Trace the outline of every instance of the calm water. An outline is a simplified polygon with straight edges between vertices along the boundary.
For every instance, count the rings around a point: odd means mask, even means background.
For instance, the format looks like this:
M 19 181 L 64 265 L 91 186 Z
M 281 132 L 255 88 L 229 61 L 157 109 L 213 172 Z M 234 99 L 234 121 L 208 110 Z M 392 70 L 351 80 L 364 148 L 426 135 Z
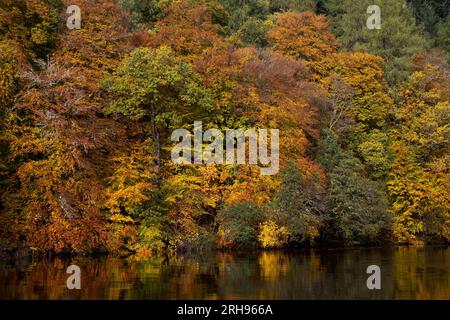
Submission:
M 264 252 L 242 255 L 226 253 L 215 253 L 199 257 L 177 257 L 169 258 L 157 257 L 139 261 L 128 259 L 108 258 L 92 259 L 82 258 L 11 262 L 0 264 L 0 299 L 445 299 L 450 300 L 450 248 L 401 248 L 383 249 L 358 249 L 285 252 Z M 368 290 L 366 286 L 366 267 L 373 264 L 380 265 L 382 290 Z M 71 263 L 81 267 L 81 290 L 68 290 L 66 286 L 66 269 Z

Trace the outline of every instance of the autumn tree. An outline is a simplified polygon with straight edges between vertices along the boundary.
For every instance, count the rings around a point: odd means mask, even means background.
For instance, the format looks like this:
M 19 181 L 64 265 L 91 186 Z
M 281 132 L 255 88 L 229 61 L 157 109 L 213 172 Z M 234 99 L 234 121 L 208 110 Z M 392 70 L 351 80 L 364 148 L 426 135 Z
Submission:
M 153 170 L 153 157 L 149 147 L 151 143 L 147 143 L 147 148 L 145 144 L 139 144 L 130 150 L 130 152 L 116 157 L 110 160 L 114 163 L 115 170 L 112 175 L 108 178 L 108 185 L 106 191 L 106 196 L 105 207 L 108 211 L 107 213 L 112 235 L 108 242 L 109 250 L 117 252 L 121 250 L 125 250 L 138 253 L 144 249 L 146 244 L 151 249 L 160 247 L 160 226 L 156 224 L 144 226 L 142 222 L 143 217 L 147 215 L 146 209 L 152 198 L 152 194 L 156 187 L 156 176 Z
M 393 148 L 396 154 L 387 184 L 392 202 L 390 210 L 394 218 L 394 235 L 399 242 L 406 243 L 421 243 L 429 241 L 440 241 L 449 239 L 449 221 L 448 170 L 449 144 L 448 135 L 449 131 L 448 122 L 449 106 L 448 102 L 449 94 L 448 68 L 441 58 L 441 64 L 434 64 L 427 60 L 422 69 L 412 74 L 411 78 L 401 91 L 401 97 L 402 105 L 398 107 L 396 126 L 392 129 L 392 133 L 396 138 Z
M 387 131 L 390 124 L 394 102 L 388 93 L 388 85 L 384 78 L 383 60 L 379 57 L 367 53 L 357 52 L 345 52 L 335 55 L 334 76 L 323 80 L 324 85 L 328 87 L 330 93 L 332 112 L 334 118 L 339 116 L 336 128 L 340 131 L 340 139 L 363 160 L 368 167 L 368 171 L 376 178 L 384 177 L 389 169 L 391 160 L 389 149 L 390 138 Z M 337 87 L 333 87 L 340 81 L 343 82 Z M 337 107 L 332 105 L 338 103 Z
M 187 116 L 191 117 L 209 105 L 208 92 L 202 88 L 190 65 L 180 61 L 169 47 L 162 47 L 158 49 L 137 49 L 130 54 L 113 74 L 106 77 L 103 83 L 104 88 L 115 97 L 108 108 L 108 113 L 119 113 L 133 120 L 139 120 L 148 123 L 148 132 L 152 139 L 156 160 L 156 165 L 160 167 L 162 158 L 162 149 L 168 137 L 166 131 L 162 128 L 176 128 L 185 121 Z
M 0 43 L 1 54 L 0 65 L 0 104 L 2 107 L 0 114 L 3 116 L 6 110 L 4 108 L 10 104 L 14 95 L 19 88 L 19 73 L 18 66 L 17 53 L 14 49 L 9 43 L 5 41 Z
M 391 238 L 401 243 L 449 242 L 448 159 L 449 70 L 447 65 L 448 11 L 439 1 L 391 0 L 360 1 L 308 0 L 180 0 L 122 0 L 116 1 L 0 0 L 0 246 L 28 246 L 38 251 L 79 253 L 106 252 L 147 256 L 155 251 L 200 250 L 207 248 L 276 248 L 325 244 L 365 245 Z M 202 121 L 203 129 L 279 129 L 279 173 L 269 176 L 260 175 L 261 164 L 177 164 L 170 161 L 170 149 L 177 143 L 171 140 L 172 130 L 182 128 L 192 132 L 193 121 Z M 82 11 L 82 29 L 69 30 L 63 27 L 64 8 L 75 3 Z M 381 30 L 369 30 L 366 26 L 368 4 L 381 6 Z M 421 54 L 427 46 L 425 35 L 436 48 Z
M 156 22 L 153 28 L 149 30 L 150 38 L 145 45 L 155 48 L 165 45 L 170 46 L 176 54 L 183 56 L 185 61 L 192 62 L 205 50 L 221 42 L 218 33 L 222 27 L 213 21 L 213 17 L 215 12 L 214 7 L 208 6 L 208 3 L 198 3 L 192 0 L 176 2 L 164 8 L 164 17 Z
M 104 221 L 100 213 L 103 197 L 102 180 L 109 168 L 105 164 L 105 149 L 118 150 L 122 149 L 115 141 L 120 140 L 120 125 L 115 127 L 99 111 L 99 93 L 97 84 L 101 77 L 104 66 L 114 66 L 115 61 L 126 48 L 126 44 L 120 49 L 118 38 L 124 35 L 123 14 L 118 5 L 104 0 L 94 7 L 90 1 L 81 0 L 76 2 L 84 12 L 84 29 L 72 31 L 66 30 L 59 35 L 58 51 L 46 60 L 36 60 L 34 68 L 24 69 L 21 75 L 24 87 L 5 123 L 5 127 L 10 137 L 8 160 L 11 166 L 7 189 L 2 190 L 2 221 L 7 221 L 11 240 L 17 245 L 23 243 L 43 251 L 64 252 L 87 252 L 104 247 L 108 236 Z M 31 20 L 47 12 L 47 3 L 32 2 L 39 13 Z M 36 28 L 31 38 L 37 41 L 44 34 L 41 28 Z M 105 37 L 104 33 L 112 24 L 117 27 Z M 41 44 L 47 49 L 49 44 L 45 41 Z
M 54 47 L 56 38 L 57 30 L 60 20 L 59 13 L 63 7 L 63 1 L 59 0 L 46 0 L 42 1 L 38 0 L 5 0 L 0 3 L 0 39 L 10 39 L 19 42 L 30 55 L 42 58 Z
M 329 30 L 325 16 L 315 14 L 311 12 L 293 13 L 295 12 L 288 12 L 286 13 L 281 13 L 277 15 L 275 25 L 269 30 L 267 35 L 269 42 L 273 49 L 286 55 L 296 58 L 305 60 L 307 64 L 317 76 L 323 76 L 328 74 L 330 66 L 329 56 L 333 54 L 337 48 L 338 44 L 335 38 Z

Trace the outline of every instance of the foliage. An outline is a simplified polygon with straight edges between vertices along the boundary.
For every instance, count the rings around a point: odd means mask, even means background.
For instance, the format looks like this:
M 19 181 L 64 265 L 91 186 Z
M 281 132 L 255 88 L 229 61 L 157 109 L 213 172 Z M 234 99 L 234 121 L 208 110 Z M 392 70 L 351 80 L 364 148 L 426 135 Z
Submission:
M 107 1 L 95 6 L 89 1 L 79 1 L 85 16 L 84 29 L 71 32 L 67 31 L 60 35 L 57 53 L 45 61 L 37 60 L 32 70 L 25 64 L 20 65 L 23 86 L 13 108 L 9 109 L 4 122 L 5 130 L 9 138 L 9 150 L 7 156 L 9 171 L 5 188 L 1 192 L 2 208 L 0 218 L 2 222 L 2 237 L 8 237 L 16 246 L 24 244 L 43 251 L 83 253 L 103 249 L 107 242 L 108 232 L 100 210 L 104 195 L 102 178 L 109 168 L 105 166 L 105 149 L 120 151 L 121 126 L 99 114 L 98 82 L 105 66 L 113 67 L 126 46 L 113 38 L 124 35 L 119 23 L 123 17 L 118 6 Z M 47 13 L 47 2 L 29 2 L 38 6 L 39 14 Z M 35 56 L 28 48 L 29 42 L 25 41 L 20 44 L 20 49 L 28 56 Z M 118 25 L 113 32 L 109 30 L 110 25 Z M 108 29 L 109 39 L 102 36 Z
M 398 121 L 393 133 L 398 140 L 393 146 L 396 155 L 387 185 L 392 202 L 390 210 L 394 217 L 394 234 L 401 242 L 412 243 L 437 239 L 448 239 L 449 235 L 449 184 L 448 170 L 449 126 L 449 106 L 448 102 L 449 92 L 448 72 L 445 66 L 425 64 L 425 68 L 413 74 L 401 93 L 404 104 L 398 112 Z
M 248 19 L 257 19 L 261 20 L 265 18 L 269 12 L 269 0 L 237 0 L 239 1 L 231 0 L 220 0 L 224 7 L 227 12 L 229 12 L 230 19 L 229 22 L 229 26 L 232 31 L 237 31 L 245 24 Z
M 256 244 L 258 233 L 258 228 L 263 216 L 262 210 L 255 206 L 254 204 L 244 202 L 227 207 L 218 213 L 217 217 L 217 221 L 219 225 L 220 239 L 222 246 L 242 248 L 254 246 Z
M 276 15 L 276 23 L 273 28 L 269 30 L 268 35 L 269 43 L 273 46 L 274 50 L 282 52 L 284 54 L 305 60 L 308 66 L 316 73 L 320 75 L 324 75 L 328 72 L 327 68 L 329 63 L 328 57 L 337 49 L 337 42 L 335 38 L 328 29 L 328 25 L 324 16 L 317 16 L 310 12 L 296 13 L 289 12 Z
M 337 138 L 334 132 L 328 129 L 323 132 L 325 137 L 320 144 L 318 158 L 320 162 L 326 165 L 329 173 L 329 183 L 326 195 L 326 203 L 329 214 L 327 223 L 331 223 L 329 232 L 333 230 L 347 243 L 370 243 L 382 238 L 383 235 L 388 227 L 389 219 L 386 212 L 387 208 L 387 201 L 385 193 L 381 184 L 373 181 L 364 176 L 360 162 L 348 152 L 341 149 L 337 142 Z
M 69 30 L 63 26 L 67 0 L 8 0 L 0 2 L 0 245 L 15 248 L 27 246 L 42 252 L 92 253 L 98 251 L 145 257 L 155 252 L 202 250 L 209 248 L 278 248 L 323 245 L 366 245 L 388 240 L 402 243 L 449 242 L 449 103 L 450 93 L 448 8 L 438 1 L 392 0 L 359 1 L 221 0 L 120 0 L 76 1 L 82 12 L 82 29 Z M 280 174 L 261 176 L 259 164 L 221 165 L 178 165 L 170 162 L 171 133 L 180 127 L 192 132 L 193 121 L 201 121 L 205 129 L 280 129 Z M 379 4 L 382 11 L 382 30 L 367 30 L 367 5 Z
M 147 23 L 153 22 L 162 17 L 163 17 L 163 13 L 164 7 L 170 4 L 173 0 L 117 0 L 122 5 L 124 9 L 129 15 L 129 20 L 133 27 L 138 27 Z
M 321 221 L 321 189 L 316 177 L 312 177 L 308 180 L 301 176 L 300 172 L 295 166 L 293 162 L 289 162 L 287 167 L 282 171 L 282 185 L 275 197 L 270 214 L 275 219 L 277 224 L 286 230 L 289 237 L 289 241 L 292 243 L 313 242 L 319 235 L 319 228 Z
M 406 80 L 409 74 L 413 71 L 414 65 L 412 59 L 413 55 L 423 53 L 428 44 L 423 35 L 421 28 L 417 26 L 412 12 L 405 0 L 376 0 L 378 1 L 364 0 L 355 2 L 351 0 L 331 0 L 326 2 L 328 9 L 331 13 L 330 23 L 333 28 L 334 32 L 343 46 L 349 50 L 363 51 L 380 56 L 385 59 L 385 63 L 384 67 L 386 74 L 386 78 L 391 84 Z M 366 25 L 366 21 L 369 16 L 366 12 L 369 5 L 378 5 L 382 11 L 381 16 L 381 29 L 376 29 L 370 30 Z
M 0 38 L 4 38 L 14 40 L 18 42 L 29 51 L 31 55 L 37 55 L 37 57 L 45 57 L 54 46 L 58 27 L 60 20 L 58 12 L 63 8 L 62 0 L 6 0 L 0 3 Z
M 219 34 L 221 27 L 218 23 L 214 23 L 213 18 L 221 11 L 216 9 L 216 7 L 209 5 L 209 2 L 205 3 L 196 4 L 194 0 L 185 1 L 175 2 L 171 5 L 166 7 L 164 11 L 165 17 L 156 22 L 154 28 L 149 30 L 150 38 L 147 44 L 152 47 L 157 48 L 163 45 L 170 46 L 175 53 L 186 57 L 185 61 L 191 62 L 205 50 L 221 42 Z
M 289 11 L 289 10 L 302 12 L 303 11 L 308 11 L 315 12 L 316 9 L 320 1 L 316 0 L 270 0 L 270 10 L 273 12 L 282 12 Z
M 437 44 L 446 52 L 447 56 L 447 60 L 450 64 L 450 16 L 447 16 L 446 20 L 442 21 L 439 28 L 437 35 Z
M 9 42 L 3 41 L 5 42 L 0 42 L 0 104 L 1 108 L 0 111 L 0 115 L 3 115 L 6 110 L 3 109 L 10 104 L 14 95 L 19 88 L 18 82 L 19 80 L 18 61 L 17 56 L 18 54 L 14 47 L 11 46 Z
M 440 23 L 448 16 L 450 4 L 449 0 L 408 0 L 408 2 L 411 6 L 417 21 L 421 23 L 425 28 L 426 31 L 433 37 L 435 37 Z M 439 41 L 437 44 L 439 47 Z
M 163 147 L 162 141 L 168 137 L 163 135 L 162 128 L 176 128 L 184 119 L 188 115 L 195 114 L 195 108 L 205 108 L 208 104 L 208 92 L 202 89 L 192 70 L 191 66 L 177 59 L 172 50 L 166 46 L 158 49 L 143 48 L 134 50 L 124 61 L 114 74 L 105 78 L 103 85 L 115 98 L 108 108 L 107 113 L 120 113 L 134 120 L 141 120 L 148 123 L 148 130 L 151 134 L 155 152 L 157 165 L 161 165 L 161 151 Z
M 273 221 L 264 221 L 260 227 L 260 232 L 258 236 L 258 239 L 262 248 L 280 248 L 286 245 L 288 241 L 288 232 L 285 226 L 280 227 Z
M 244 44 L 250 45 L 253 44 L 259 47 L 263 47 L 267 44 L 266 33 L 269 27 L 268 23 L 256 18 L 248 18 L 242 25 L 238 31 L 238 33 Z

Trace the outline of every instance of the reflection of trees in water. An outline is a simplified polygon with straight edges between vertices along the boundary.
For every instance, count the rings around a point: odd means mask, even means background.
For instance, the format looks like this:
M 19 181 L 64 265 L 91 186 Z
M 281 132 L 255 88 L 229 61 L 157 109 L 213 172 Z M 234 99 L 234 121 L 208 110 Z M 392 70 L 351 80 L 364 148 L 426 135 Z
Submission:
M 450 299 L 450 248 L 434 248 L 432 251 L 427 248 L 420 248 L 414 249 L 406 247 L 400 247 L 395 249 L 396 251 L 395 258 L 393 262 L 394 276 L 394 292 L 396 297 L 400 298 L 423 299 Z M 403 275 L 414 274 L 408 278 Z
M 249 254 L 235 254 L 224 252 L 197 257 L 153 257 L 142 261 L 116 258 L 90 259 L 86 258 L 44 260 L 11 264 L 0 264 L 0 298 L 39 299 L 227 299 L 235 298 L 256 299 L 329 299 L 339 298 L 350 299 L 360 298 L 415 299 L 450 299 L 450 248 L 413 248 L 401 247 L 384 249 L 357 249 L 287 252 L 271 251 Z M 68 290 L 66 286 L 66 267 L 71 264 L 80 265 L 82 272 L 82 290 Z M 381 291 L 367 289 L 366 284 L 367 277 L 366 268 L 373 263 L 381 267 L 382 285 Z
M 252 263 L 242 265 L 242 261 L 232 262 L 228 267 L 227 281 L 223 284 L 225 289 L 224 298 L 232 298 L 233 294 L 243 298 L 258 299 L 291 299 L 356 298 L 371 297 L 366 287 L 366 281 L 367 277 L 365 273 L 368 264 L 355 252 L 339 251 L 333 252 L 327 251 L 322 253 L 310 250 L 294 253 L 270 252 L 262 252 L 259 256 L 256 264 Z

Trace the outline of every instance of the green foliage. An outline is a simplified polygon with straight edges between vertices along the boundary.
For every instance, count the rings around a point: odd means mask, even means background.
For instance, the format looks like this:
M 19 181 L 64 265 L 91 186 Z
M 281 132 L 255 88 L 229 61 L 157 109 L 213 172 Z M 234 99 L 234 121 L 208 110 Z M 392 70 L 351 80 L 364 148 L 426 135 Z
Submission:
M 357 163 L 350 161 L 343 166 L 339 166 L 330 176 L 330 183 L 328 199 L 332 217 L 332 223 L 339 235 L 348 243 L 372 243 L 382 238 L 383 234 L 387 229 L 389 220 L 386 212 L 387 206 L 387 200 L 381 184 L 372 181 L 349 170 Z
M 259 47 L 263 47 L 267 45 L 266 33 L 269 27 L 267 23 L 257 18 L 251 17 L 243 23 L 238 32 L 238 33 L 244 44 L 251 45 L 255 45 Z
M 318 4 L 321 1 L 317 0 L 270 0 L 270 10 L 273 12 L 285 11 L 289 11 L 289 10 L 302 12 L 303 11 L 310 11 L 315 12 Z
M 225 242 L 230 242 L 233 247 L 243 248 L 256 246 L 257 241 L 259 224 L 262 220 L 264 212 L 252 203 L 240 203 L 238 204 L 229 206 L 220 211 L 217 216 L 217 220 L 220 230 L 220 234 Z
M 374 130 L 368 134 L 358 146 L 358 152 L 361 157 L 364 161 L 364 163 L 368 166 L 367 170 L 370 175 L 375 178 L 381 178 L 386 176 L 391 166 L 392 160 L 393 155 L 388 151 L 388 147 L 390 143 L 390 140 L 387 134 L 378 130 Z
M 129 20 L 133 27 L 138 27 L 155 21 L 160 18 L 164 16 L 164 8 L 174 0 L 117 0 L 122 5 L 124 9 L 129 15 Z
M 232 31 L 236 31 L 240 29 L 243 24 L 250 18 L 264 19 L 269 12 L 269 0 L 220 0 L 227 12 L 229 12 L 230 20 L 230 27 Z
M 318 147 L 318 151 L 316 156 L 316 160 L 322 165 L 327 172 L 333 172 L 338 165 L 345 160 L 345 155 L 342 149 L 337 141 L 337 135 L 333 131 L 329 129 L 325 129 L 319 142 Z
M 414 14 L 418 23 L 422 24 L 427 32 L 433 37 L 435 37 L 440 22 L 448 16 L 450 5 L 450 0 L 408 0 L 408 2 L 411 6 Z
M 287 167 L 281 172 L 282 178 L 282 185 L 275 197 L 274 202 L 271 206 L 270 214 L 270 218 L 275 220 L 278 226 L 284 227 L 287 231 L 289 236 L 289 241 L 293 243 L 312 242 L 319 234 L 318 230 L 321 222 L 321 207 L 320 190 L 317 182 L 314 178 L 307 180 L 301 174 L 293 162 L 289 162 Z
M 428 45 L 421 29 L 417 25 L 411 9 L 407 4 L 405 0 L 378 0 L 374 1 L 370 0 L 355 1 L 351 0 L 331 0 L 326 3 L 331 16 L 329 20 L 334 31 L 341 43 L 347 50 L 364 51 L 378 55 L 382 57 L 386 60 L 385 65 L 386 78 L 390 83 L 394 83 L 405 80 L 412 71 L 414 67 L 412 59 L 414 55 L 424 52 Z M 366 25 L 366 21 L 369 16 L 366 12 L 369 5 L 378 5 L 381 10 L 381 29 L 369 30 Z
M 161 153 L 165 141 L 170 133 L 164 128 L 177 128 L 184 120 L 195 119 L 195 114 L 207 107 L 210 103 L 209 91 L 202 87 L 191 66 L 177 58 L 174 53 L 169 47 L 164 46 L 157 49 L 140 48 L 132 52 L 113 75 L 106 76 L 102 84 L 105 89 L 115 98 L 107 108 L 107 113 L 120 113 L 134 120 L 138 120 L 149 123 L 148 130 L 151 134 L 156 155 L 156 160 L 158 167 L 161 163 Z
M 336 134 L 329 129 L 323 131 L 324 137 L 319 148 L 318 159 L 329 171 L 329 184 L 326 197 L 327 213 L 329 214 L 328 221 L 331 225 L 328 231 L 335 230 L 337 236 L 341 238 L 347 243 L 370 243 L 379 240 L 388 227 L 389 221 L 387 213 L 387 198 L 382 184 L 373 181 L 364 176 L 363 168 L 358 160 L 349 153 L 342 150 L 338 144 Z
M 162 47 L 158 49 L 150 49 L 144 48 L 135 50 L 123 62 L 120 68 L 112 75 L 106 77 L 103 83 L 104 87 L 116 97 L 108 108 L 108 113 L 120 113 L 135 120 L 139 120 L 153 116 L 158 116 L 161 121 L 173 111 L 177 110 L 186 113 L 192 113 L 195 106 L 208 104 L 207 92 L 202 89 L 190 65 L 184 63 L 177 59 L 171 49 L 167 47 Z
M 437 46 L 438 46 L 444 50 L 447 56 L 448 63 L 450 64 L 450 15 L 448 15 L 446 20 L 442 21 L 438 29 L 436 42 Z

